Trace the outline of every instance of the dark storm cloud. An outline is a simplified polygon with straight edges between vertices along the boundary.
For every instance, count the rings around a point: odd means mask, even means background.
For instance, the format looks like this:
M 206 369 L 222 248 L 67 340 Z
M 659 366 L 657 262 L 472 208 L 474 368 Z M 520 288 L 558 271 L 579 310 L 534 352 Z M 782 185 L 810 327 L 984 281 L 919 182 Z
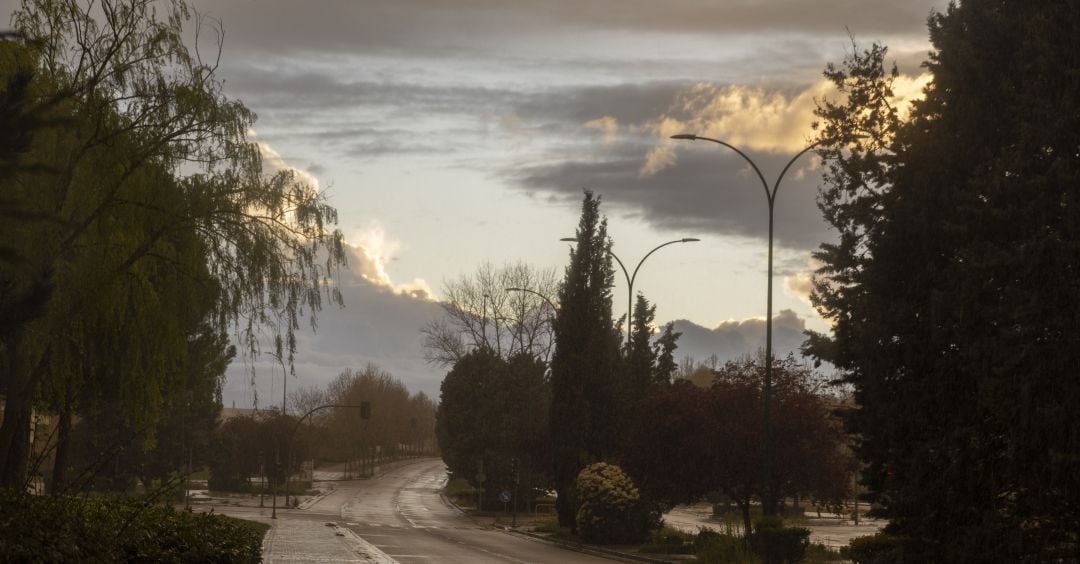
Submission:
M 437 86 L 399 80 L 387 81 L 357 78 L 365 72 L 358 68 L 353 75 L 331 70 L 307 70 L 284 66 L 280 68 L 268 69 L 248 67 L 229 70 L 227 83 L 230 93 L 244 100 L 246 104 L 256 109 L 293 110 L 311 115 L 317 119 L 318 113 L 362 109 L 390 110 L 405 113 L 440 113 L 469 114 L 494 105 L 506 105 L 520 94 L 512 90 L 471 86 Z
M 716 146 L 714 150 L 681 150 L 677 163 L 652 176 L 643 176 L 639 173 L 647 148 L 640 146 L 627 146 L 609 158 L 591 159 L 568 159 L 557 163 L 523 167 L 506 173 L 526 189 L 546 191 L 570 198 L 579 198 L 581 189 L 588 188 L 602 195 L 608 205 L 637 212 L 646 221 L 661 230 L 701 234 L 715 234 L 762 238 L 766 236 L 768 221 L 766 198 L 762 186 L 743 161 Z M 794 173 L 800 167 L 795 165 L 781 186 L 775 211 L 777 241 L 779 245 L 801 250 L 816 248 L 821 242 L 834 240 L 816 206 L 817 184 L 821 173 L 808 169 L 800 180 Z M 769 179 L 774 178 L 789 157 L 763 152 L 748 152 Z M 802 167 L 808 167 L 811 161 L 805 156 Z
M 300 50 L 403 53 L 445 55 L 476 51 L 490 52 L 523 36 L 561 37 L 573 42 L 583 30 L 631 33 L 685 34 L 836 33 L 848 28 L 858 35 L 898 35 L 922 33 L 932 6 L 942 7 L 945 1 L 899 2 L 892 0 L 735 0 L 720 2 L 713 0 L 584 0 L 556 2 L 506 2 L 502 0 L 407 0 L 383 1 L 325 0 L 315 3 L 289 0 L 229 1 L 196 0 L 196 7 L 210 16 L 224 21 L 228 43 L 264 52 Z

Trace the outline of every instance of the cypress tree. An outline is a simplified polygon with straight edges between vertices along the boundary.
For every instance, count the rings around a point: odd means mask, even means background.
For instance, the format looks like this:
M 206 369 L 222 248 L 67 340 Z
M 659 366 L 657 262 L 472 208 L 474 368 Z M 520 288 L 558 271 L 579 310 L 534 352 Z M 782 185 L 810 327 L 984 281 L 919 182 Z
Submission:
M 577 243 L 570 253 L 570 261 L 559 296 L 560 309 L 555 320 L 556 345 L 551 364 L 552 403 L 550 420 L 555 484 L 558 495 L 556 507 L 561 525 L 575 528 L 576 503 L 572 500 L 574 481 L 580 470 L 589 464 L 614 455 L 618 409 L 616 373 L 619 361 L 620 337 L 612 321 L 612 303 L 611 288 L 614 276 L 610 255 L 611 242 L 607 234 L 606 220 L 599 213 L 600 198 L 586 190 L 577 234 Z

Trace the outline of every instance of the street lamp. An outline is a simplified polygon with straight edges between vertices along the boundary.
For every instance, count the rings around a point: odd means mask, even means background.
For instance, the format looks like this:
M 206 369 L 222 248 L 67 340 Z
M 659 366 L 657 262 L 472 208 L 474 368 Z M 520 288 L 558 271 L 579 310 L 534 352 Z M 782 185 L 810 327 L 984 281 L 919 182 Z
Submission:
M 553 311 L 557 312 L 559 308 L 554 304 L 552 300 L 543 294 L 537 291 L 526 288 L 511 287 L 507 287 L 504 291 L 514 291 L 530 293 L 537 296 L 541 298 L 551 307 Z
M 286 441 L 290 454 L 292 451 L 292 442 L 296 433 L 303 421 L 317 411 L 330 408 L 356 408 L 361 409 L 361 416 L 364 420 L 370 417 L 370 406 L 369 402 L 361 402 L 361 405 L 328 404 L 318 406 L 308 411 L 296 421 L 290 431 Z M 288 504 L 288 496 L 290 481 L 290 472 L 286 464 L 285 475 L 286 507 Z M 276 520 L 276 492 L 275 492 L 271 518 Z
M 609 249 L 608 252 L 615 260 L 623 273 L 628 285 L 628 303 L 627 326 L 627 347 L 630 348 L 632 337 L 632 328 L 631 324 L 632 320 L 633 302 L 633 287 L 636 276 L 640 268 L 647 258 L 658 250 L 669 245 L 680 243 L 700 242 L 699 238 L 682 238 L 663 243 L 650 250 L 637 264 L 632 274 L 628 270 L 616 254 Z M 571 242 L 578 242 L 577 237 L 566 237 L 560 239 L 560 241 Z
M 775 501 L 772 496 L 772 474 L 774 442 L 771 414 L 772 370 L 772 312 L 774 213 L 775 198 L 781 181 L 786 173 L 798 158 L 828 140 L 823 139 L 809 145 L 789 160 L 775 180 L 771 189 L 760 169 L 750 157 L 738 148 L 721 140 L 690 134 L 671 135 L 671 139 L 709 141 L 729 148 L 743 158 L 754 170 L 761 183 L 766 195 L 768 206 L 768 254 L 766 336 L 766 362 L 763 386 L 764 404 L 764 420 L 766 431 L 766 450 L 764 460 L 765 487 L 763 494 L 763 510 L 766 515 L 775 514 Z

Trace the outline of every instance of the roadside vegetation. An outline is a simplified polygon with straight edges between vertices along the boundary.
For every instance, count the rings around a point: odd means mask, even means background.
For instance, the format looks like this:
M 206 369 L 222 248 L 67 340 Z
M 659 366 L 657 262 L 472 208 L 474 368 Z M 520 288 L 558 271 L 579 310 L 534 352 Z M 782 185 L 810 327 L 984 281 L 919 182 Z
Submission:
M 268 526 L 261 523 L 217 515 L 194 513 L 132 499 L 88 497 L 78 498 L 14 494 L 9 491 L 0 495 L 0 560 L 8 562 L 201 562 L 253 564 L 261 562 L 261 543 Z

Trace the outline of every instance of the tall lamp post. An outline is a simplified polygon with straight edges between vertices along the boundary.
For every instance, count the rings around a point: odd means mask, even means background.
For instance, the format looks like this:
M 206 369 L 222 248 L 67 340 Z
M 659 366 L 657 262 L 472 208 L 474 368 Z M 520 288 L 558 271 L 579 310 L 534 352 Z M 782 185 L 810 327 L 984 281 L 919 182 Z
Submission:
M 361 405 L 332 404 L 320 405 L 308 411 L 295 422 L 288 435 L 286 441 L 290 454 L 292 450 L 292 442 L 295 435 L 304 420 L 317 411 L 330 408 L 354 408 L 361 409 L 361 416 L 364 420 L 370 417 L 370 406 L 369 402 L 361 402 Z M 290 481 L 290 475 L 286 466 L 285 475 L 285 489 L 288 493 Z M 276 492 L 275 494 L 271 518 L 276 520 Z M 289 502 L 286 501 L 286 507 Z
M 662 243 L 651 250 L 637 263 L 632 274 L 628 270 L 624 264 L 614 252 L 607 251 L 618 264 L 625 278 L 628 285 L 628 302 L 627 325 L 627 348 L 631 346 L 632 334 L 633 296 L 633 286 L 638 272 L 643 263 L 654 253 L 660 249 L 669 245 L 681 243 L 697 242 L 701 240 L 697 238 L 683 238 Z M 579 242 L 576 237 L 560 238 L 560 241 L 571 242 Z
M 768 206 L 768 253 L 767 296 L 765 371 L 763 386 L 764 404 L 764 421 L 766 432 L 766 446 L 764 460 L 765 487 L 763 493 L 763 510 L 766 515 L 774 515 L 776 510 L 772 489 L 772 473 L 775 442 L 771 414 L 772 372 L 773 363 L 772 350 L 772 310 L 774 219 L 774 205 L 780 182 L 796 160 L 825 141 L 821 140 L 811 144 L 792 157 L 777 177 L 771 188 L 756 163 L 746 154 L 735 146 L 721 140 L 690 134 L 678 134 L 670 137 L 679 140 L 700 140 L 712 142 L 729 148 L 750 164 L 760 181 L 765 192 Z

